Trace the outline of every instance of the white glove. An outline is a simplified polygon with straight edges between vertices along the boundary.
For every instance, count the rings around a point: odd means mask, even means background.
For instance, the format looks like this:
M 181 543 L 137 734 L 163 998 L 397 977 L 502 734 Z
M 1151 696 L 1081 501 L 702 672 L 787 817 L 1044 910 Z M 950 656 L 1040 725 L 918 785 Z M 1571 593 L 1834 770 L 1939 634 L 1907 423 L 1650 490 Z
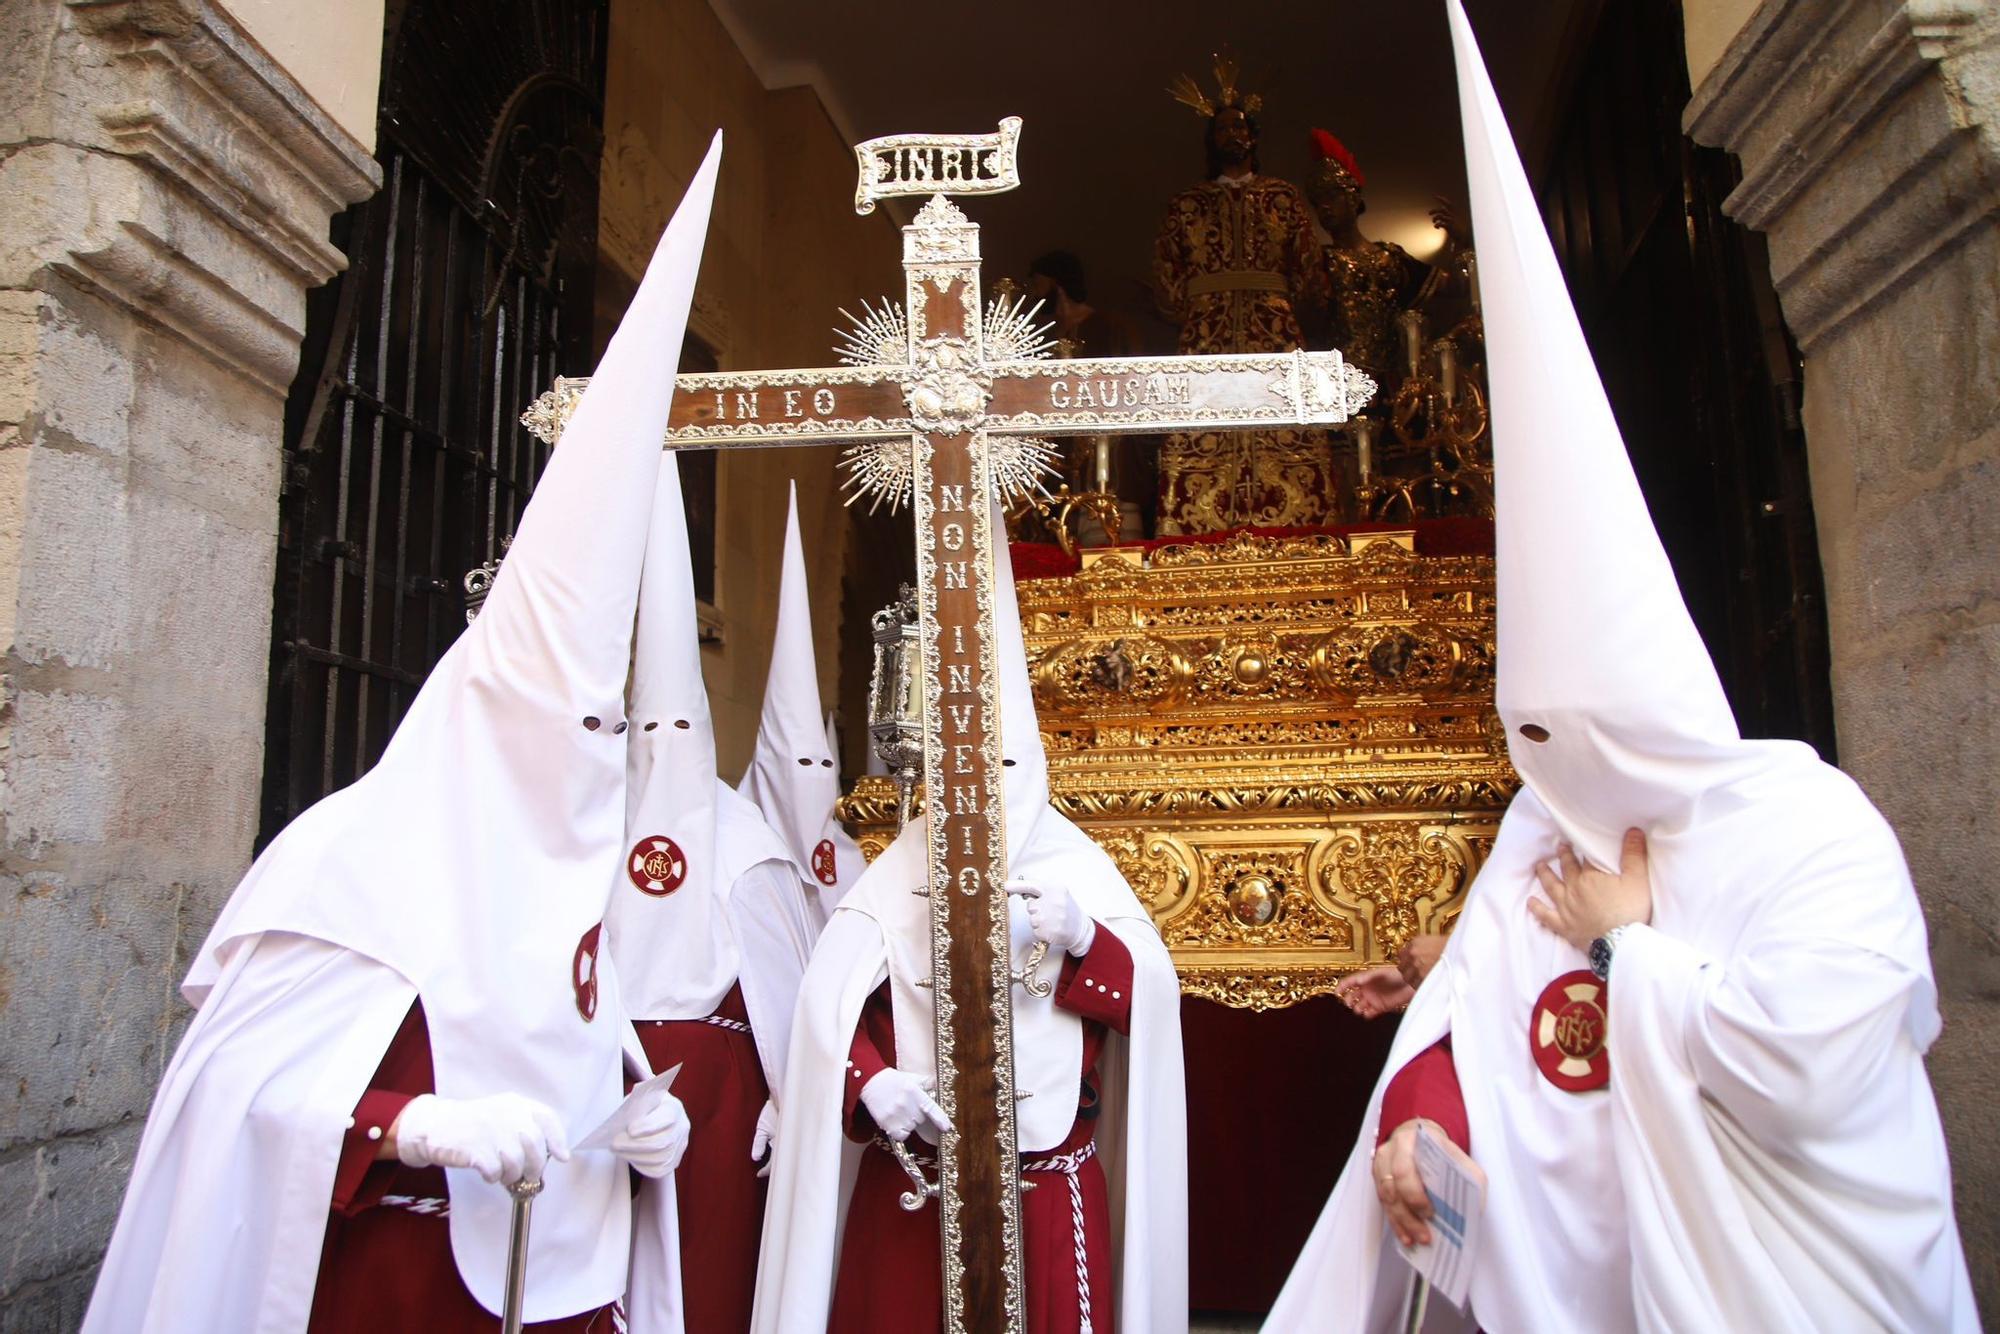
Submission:
M 571 1157 L 566 1134 L 557 1114 L 544 1104 L 515 1093 L 502 1093 L 474 1099 L 449 1099 L 423 1094 L 408 1102 L 394 1124 L 398 1159 L 412 1168 L 435 1166 L 475 1170 L 484 1180 L 510 1186 L 525 1179 L 540 1180 L 547 1160 L 566 1161 Z
M 1079 958 L 1085 955 L 1093 944 L 1096 924 L 1082 909 L 1068 890 L 1060 886 L 1041 886 L 1030 882 L 1016 880 L 1007 882 L 1006 891 L 1023 899 L 1035 938 Z
M 609 1150 L 643 1176 L 658 1180 L 674 1171 L 684 1154 L 690 1138 L 691 1124 L 682 1102 L 668 1091 L 659 1090 L 652 1106 L 629 1123 L 609 1141 Z
M 918 1078 L 898 1068 L 886 1067 L 868 1080 L 861 1090 L 860 1099 L 877 1126 L 888 1139 L 900 1142 L 907 1139 L 920 1123 L 927 1122 L 941 1132 L 949 1132 L 952 1128 L 944 1112 L 928 1094 L 933 1082 Z
M 768 1099 L 761 1110 L 754 1129 L 750 1152 L 751 1160 L 762 1164 L 757 1175 L 761 1178 L 768 1177 L 772 1164 L 768 1157 L 778 1132 L 779 1115 L 774 1103 Z

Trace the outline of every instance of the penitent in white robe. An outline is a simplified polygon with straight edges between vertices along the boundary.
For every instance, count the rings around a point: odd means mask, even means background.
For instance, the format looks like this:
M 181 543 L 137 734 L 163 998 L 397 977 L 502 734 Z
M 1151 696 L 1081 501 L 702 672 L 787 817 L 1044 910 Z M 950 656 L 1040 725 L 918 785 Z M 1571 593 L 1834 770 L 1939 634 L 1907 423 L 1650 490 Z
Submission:
M 1658 541 L 1462 7 L 1449 0 L 1489 347 L 1495 472 L 1498 602 L 1496 704 L 1522 784 L 1443 957 L 1405 1015 L 1384 1079 L 1449 1033 L 1476 1159 L 1489 1177 L 1484 1229 L 1471 1277 L 1471 1317 L 1491 1332 L 1970 1330 L 1977 1325 L 1953 1214 L 1944 1140 L 1922 1058 L 1940 1028 L 1923 920 L 1895 836 L 1853 783 L 1801 744 L 1743 739 Z M 1596 867 L 1615 867 L 1627 828 L 1646 833 L 1653 915 L 1622 936 L 1609 971 L 1607 1088 L 1571 1093 L 1543 1078 L 1530 1053 L 1533 1007 L 1546 985 L 1586 960 L 1529 916 L 1535 869 L 1567 842 Z M 1388 1246 L 1370 1172 L 1381 1102 L 1379 1087 L 1360 1141 L 1267 1326 L 1272 1331 L 1393 1329 L 1410 1273 Z M 1434 1329 L 1464 1322 L 1442 1302 L 1431 1303 Z

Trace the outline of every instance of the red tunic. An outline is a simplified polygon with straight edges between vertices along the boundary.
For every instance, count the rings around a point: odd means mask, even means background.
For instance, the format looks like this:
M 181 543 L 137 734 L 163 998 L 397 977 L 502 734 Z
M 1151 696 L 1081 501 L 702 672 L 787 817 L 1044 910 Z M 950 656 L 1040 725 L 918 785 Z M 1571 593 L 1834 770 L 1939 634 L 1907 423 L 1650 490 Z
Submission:
M 1378 1129 L 1378 1148 L 1401 1124 L 1421 1116 L 1437 1123 L 1451 1141 L 1463 1151 L 1470 1152 L 1469 1122 L 1456 1072 L 1449 1035 L 1417 1055 L 1394 1076 L 1384 1094 Z
M 905 1212 L 897 1199 L 912 1184 L 889 1152 L 873 1146 L 864 1153 L 847 1216 L 827 1334 L 935 1334 L 942 1322 L 939 1222 L 934 1207 Z M 1084 1294 L 1076 1246 L 1079 1229 L 1083 1236 L 1090 1316 L 1095 1329 L 1114 1329 L 1110 1215 L 1103 1167 L 1093 1155 L 1077 1171 L 1023 1170 L 1035 1187 L 1020 1196 L 1027 1325 L 1030 1334 L 1073 1334 L 1081 1328 Z M 1024 1155 L 1024 1165 L 1056 1159 L 1091 1145 L 1097 1111 L 1098 1061 L 1108 1029 L 1128 1033 L 1133 962 L 1121 941 L 1100 923 L 1091 949 L 1083 958 L 1065 957 L 1054 998 L 1056 1004 L 1084 1018 L 1078 1116 L 1061 1146 Z M 850 1054 L 844 1116 L 849 1137 L 868 1142 L 876 1129 L 859 1096 L 861 1087 L 896 1058 L 892 1005 L 886 983 L 866 1002 Z
M 636 1026 L 652 1068 L 662 1071 L 678 1063 L 683 1067 L 671 1090 L 684 1104 L 691 1126 L 688 1148 L 676 1172 L 685 1325 L 690 1334 L 728 1334 L 749 1329 L 767 1181 L 759 1178 L 750 1151 L 756 1123 L 769 1093 L 739 986 L 732 986 L 710 1020 L 641 1020 Z
M 383 1200 L 442 1201 L 448 1199 L 445 1172 L 438 1168 L 417 1169 L 375 1158 L 381 1137 L 412 1098 L 435 1091 L 431 1051 L 420 1000 L 410 1010 L 358 1104 L 342 1147 L 308 1328 L 309 1334 L 380 1334 L 389 1329 L 423 1334 L 489 1334 L 500 1329 L 500 1319 L 480 1306 L 463 1285 L 452 1253 L 448 1219 L 443 1212 L 415 1212 Z M 613 1307 L 608 1306 L 564 1318 L 525 1326 L 539 1334 L 583 1334 L 611 1330 Z

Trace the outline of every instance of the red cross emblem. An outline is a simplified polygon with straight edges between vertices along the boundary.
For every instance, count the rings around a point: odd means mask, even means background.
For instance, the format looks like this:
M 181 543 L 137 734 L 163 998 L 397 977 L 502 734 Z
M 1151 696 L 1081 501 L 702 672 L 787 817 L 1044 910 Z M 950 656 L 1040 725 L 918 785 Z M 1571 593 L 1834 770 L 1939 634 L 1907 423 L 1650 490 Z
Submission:
M 1610 1062 L 1606 1048 L 1608 987 L 1589 970 L 1578 970 L 1562 975 L 1549 984 L 1536 1003 L 1530 1026 L 1531 1055 L 1542 1075 L 1557 1088 L 1571 1092 L 1583 1092 L 1602 1088 L 1609 1082 Z
M 598 990 L 596 963 L 601 934 L 601 923 L 587 930 L 580 939 L 574 956 L 572 981 L 577 1009 L 587 1023 L 593 1019 L 597 1008 Z
M 812 857 L 812 870 L 822 884 L 830 887 L 837 884 L 838 877 L 835 846 L 830 839 L 822 839 L 815 848 Z
M 628 860 L 628 875 L 635 887 L 650 896 L 665 897 L 678 889 L 685 881 L 688 871 L 685 855 L 671 838 L 657 836 L 642 839 L 635 845 Z

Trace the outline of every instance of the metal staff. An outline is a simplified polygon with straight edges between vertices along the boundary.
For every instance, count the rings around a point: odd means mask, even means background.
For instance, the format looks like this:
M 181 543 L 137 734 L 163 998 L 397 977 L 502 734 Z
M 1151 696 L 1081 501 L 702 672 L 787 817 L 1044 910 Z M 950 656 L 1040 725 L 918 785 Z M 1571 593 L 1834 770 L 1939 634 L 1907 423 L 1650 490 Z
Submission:
M 509 1187 L 512 1200 L 509 1248 L 502 1318 L 502 1334 L 522 1334 L 526 1268 L 533 1201 L 543 1188 L 543 1182 L 538 1179 L 522 1179 Z
M 1426 1318 L 1428 1302 L 1431 1294 L 1431 1281 L 1421 1274 L 1413 1274 L 1402 1334 L 1418 1334 Z

